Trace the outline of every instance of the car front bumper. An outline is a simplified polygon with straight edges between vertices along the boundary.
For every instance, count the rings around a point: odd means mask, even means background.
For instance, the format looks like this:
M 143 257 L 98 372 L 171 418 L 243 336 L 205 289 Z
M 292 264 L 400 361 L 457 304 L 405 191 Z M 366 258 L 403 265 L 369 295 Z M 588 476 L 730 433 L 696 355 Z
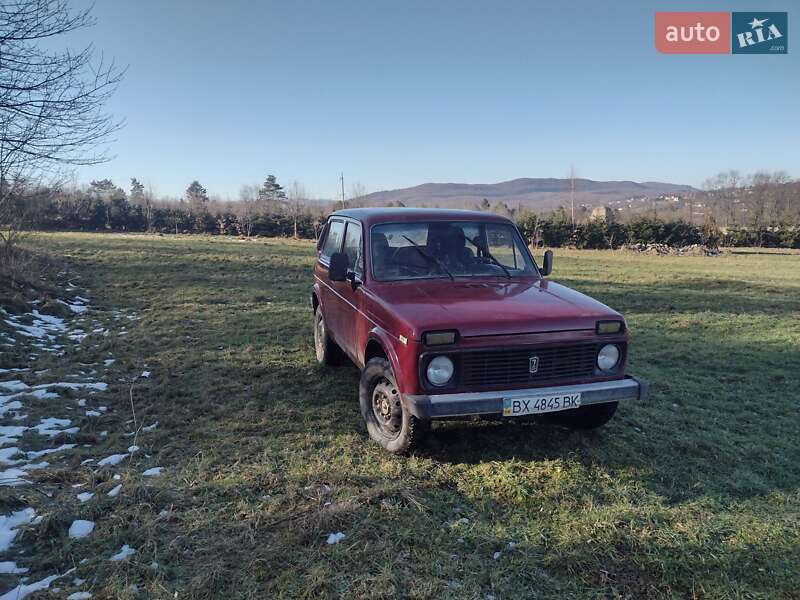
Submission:
M 646 400 L 649 393 L 649 387 L 646 381 L 627 375 L 624 379 L 585 384 L 499 391 L 422 395 L 403 394 L 404 406 L 409 412 L 420 419 L 433 419 L 480 415 L 502 415 L 504 399 L 526 398 L 552 395 L 581 394 L 581 406 L 627 400 Z

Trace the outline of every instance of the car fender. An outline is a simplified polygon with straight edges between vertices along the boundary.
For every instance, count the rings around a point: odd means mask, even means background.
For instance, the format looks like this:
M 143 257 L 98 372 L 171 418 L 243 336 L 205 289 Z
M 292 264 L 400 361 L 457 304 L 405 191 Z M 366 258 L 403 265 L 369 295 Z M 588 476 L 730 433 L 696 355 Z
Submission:
M 319 282 L 315 280 L 312 286 L 312 291 L 309 297 L 309 301 L 313 312 L 314 310 L 314 298 L 316 297 L 317 302 L 320 307 L 322 307 L 323 301 Z
M 364 346 L 362 358 L 365 365 L 366 363 L 366 348 L 370 341 L 376 341 L 382 348 L 387 357 L 395 377 L 400 393 L 404 392 L 403 371 L 401 367 L 399 358 L 395 349 L 394 340 L 386 331 L 376 326 L 369 331 L 367 342 Z

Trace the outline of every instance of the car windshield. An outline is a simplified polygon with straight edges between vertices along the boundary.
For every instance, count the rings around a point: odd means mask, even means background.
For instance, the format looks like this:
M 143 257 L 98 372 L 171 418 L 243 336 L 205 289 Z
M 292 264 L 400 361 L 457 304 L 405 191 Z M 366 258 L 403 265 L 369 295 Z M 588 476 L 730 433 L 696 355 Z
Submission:
M 371 259 L 373 277 L 380 281 L 429 278 L 483 277 L 491 276 L 511 278 L 536 275 L 537 271 L 515 227 L 504 223 L 472 221 L 458 222 L 435 221 L 383 224 L 374 226 L 371 231 Z

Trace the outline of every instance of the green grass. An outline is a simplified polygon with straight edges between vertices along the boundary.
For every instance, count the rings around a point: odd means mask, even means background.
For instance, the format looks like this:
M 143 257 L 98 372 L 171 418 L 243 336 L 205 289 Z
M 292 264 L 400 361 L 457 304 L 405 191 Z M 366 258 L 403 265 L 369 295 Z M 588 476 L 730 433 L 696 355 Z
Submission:
M 39 483 L 53 498 L 21 489 L 3 490 L 5 508 L 33 503 L 46 520 L 17 540 L 31 557 L 32 576 L 61 572 L 85 558 L 108 556 L 126 542 L 139 551 L 128 563 L 95 561 L 79 566 L 76 576 L 93 578 L 95 597 L 200 598 L 585 598 L 800 598 L 800 254 L 736 253 L 717 258 L 645 256 L 619 252 L 557 251 L 553 279 L 596 297 L 625 314 L 632 334 L 629 371 L 651 381 L 651 401 L 624 405 L 609 425 L 590 434 L 531 424 L 452 422 L 436 426 L 427 447 L 409 459 L 388 455 L 367 439 L 358 411 L 356 367 L 321 368 L 314 362 L 309 301 L 313 245 L 276 240 L 249 242 L 217 238 L 58 234 L 38 236 L 37 243 L 65 260 L 92 292 L 97 316 L 118 308 L 138 313 L 126 337 L 114 336 L 59 359 L 43 358 L 36 366 L 63 372 L 113 353 L 112 388 L 100 398 L 112 409 L 101 425 L 86 424 L 84 431 L 110 429 L 109 439 L 96 438 Z M 116 381 L 138 374 L 146 364 L 153 377 L 133 387 L 138 419 L 161 425 L 141 438 L 140 467 L 124 471 L 124 490 L 115 501 L 102 494 L 84 506 L 73 501 L 69 484 L 81 482 L 102 492 L 116 484 L 77 465 L 85 457 L 101 457 L 129 446 L 125 421 L 131 418 L 128 385 Z M 72 518 L 94 518 L 98 524 L 91 538 L 78 544 L 65 539 Z M 136 473 L 153 464 L 168 468 L 164 476 L 147 481 Z M 347 535 L 332 547 L 324 539 L 337 530 Z

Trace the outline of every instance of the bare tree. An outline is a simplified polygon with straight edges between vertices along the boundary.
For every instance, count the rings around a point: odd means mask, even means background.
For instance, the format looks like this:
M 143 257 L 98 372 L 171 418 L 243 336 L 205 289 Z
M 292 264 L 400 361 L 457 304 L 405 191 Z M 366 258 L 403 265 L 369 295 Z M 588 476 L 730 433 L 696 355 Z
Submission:
M 365 186 L 360 182 L 354 182 L 350 187 L 349 199 L 347 202 L 347 207 L 363 207 L 367 205 L 367 199 L 366 201 L 367 192 Z
M 293 219 L 294 231 L 294 238 L 299 239 L 298 226 L 298 218 L 306 201 L 307 197 L 304 187 L 296 180 L 291 183 L 288 200 L 288 207 L 290 214 Z
M 243 232 L 248 238 L 251 236 L 255 218 L 258 214 L 259 202 L 259 187 L 255 185 L 243 185 L 240 190 L 239 199 L 237 206 L 238 214 L 242 227 Z
M 704 183 L 705 193 L 703 197 L 711 208 L 713 220 L 721 216 L 726 226 L 741 226 L 757 232 L 759 239 L 759 244 L 763 244 L 766 231 L 770 228 L 792 223 L 797 209 L 793 204 L 798 202 L 793 182 L 786 172 L 780 171 L 774 172 L 760 171 L 746 177 L 741 175 L 738 171 L 732 170 L 711 177 Z
M 151 233 L 153 230 L 153 224 L 155 193 L 152 184 L 148 183 L 144 193 L 145 213 L 147 232 Z
M 684 202 L 688 209 L 688 219 L 691 223 L 692 208 L 694 207 L 696 200 L 702 199 L 705 203 L 711 218 L 727 226 L 736 226 L 742 219 L 741 215 L 743 191 L 742 186 L 744 179 L 738 171 L 732 170 L 721 172 L 705 180 L 702 186 L 704 193 L 697 198 L 685 198 Z
M 88 165 L 103 162 L 109 159 L 105 146 L 121 124 L 104 111 L 104 106 L 123 76 L 123 72 L 102 58 L 95 60 L 91 44 L 78 52 L 53 50 L 56 38 L 94 25 L 89 9 L 74 12 L 69 9 L 66 0 L 4 0 L 0 6 L 0 226 L 0 242 L 10 248 L 16 241 L 24 219 L 24 194 L 19 185 L 34 187 L 46 177 L 56 177 L 63 165 Z

